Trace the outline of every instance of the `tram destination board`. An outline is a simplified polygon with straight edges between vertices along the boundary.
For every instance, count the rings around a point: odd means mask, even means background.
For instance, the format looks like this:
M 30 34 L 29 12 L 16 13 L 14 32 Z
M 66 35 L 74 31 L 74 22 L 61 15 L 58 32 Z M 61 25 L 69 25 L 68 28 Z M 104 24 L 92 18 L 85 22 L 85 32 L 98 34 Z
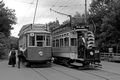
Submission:
M 85 26 L 81 25 L 83 26 L 74 26 L 73 29 L 88 29 L 88 27 L 84 25 Z

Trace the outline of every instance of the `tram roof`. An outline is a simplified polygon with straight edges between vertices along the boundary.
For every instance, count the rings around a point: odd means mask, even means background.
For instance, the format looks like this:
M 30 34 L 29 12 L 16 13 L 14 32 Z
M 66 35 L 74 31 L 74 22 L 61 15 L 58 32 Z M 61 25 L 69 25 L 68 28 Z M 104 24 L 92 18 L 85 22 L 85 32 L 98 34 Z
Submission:
M 18 36 L 21 36 L 22 34 L 34 32 L 32 33 L 41 33 L 39 32 L 44 33 L 49 33 L 51 32 L 45 30 L 49 30 L 47 28 L 47 25 L 45 24 L 33 24 L 35 25 L 30 24 L 26 24 L 25 26 L 24 24 L 19 32 Z
M 45 31 L 39 30 L 29 30 L 31 31 L 27 31 L 23 34 L 30 33 L 51 33 L 49 31 Z

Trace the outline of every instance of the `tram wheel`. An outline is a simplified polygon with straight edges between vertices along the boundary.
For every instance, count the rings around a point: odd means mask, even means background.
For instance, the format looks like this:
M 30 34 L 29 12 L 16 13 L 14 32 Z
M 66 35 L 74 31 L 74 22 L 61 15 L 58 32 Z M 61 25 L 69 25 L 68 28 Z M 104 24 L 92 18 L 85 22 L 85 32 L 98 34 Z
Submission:
M 89 66 L 90 63 L 83 63 L 83 67 L 88 66 Z
M 50 68 L 52 65 L 51 61 L 47 61 L 47 64 Z
M 30 67 L 31 66 L 29 62 L 27 61 L 28 62 L 24 62 L 24 64 L 26 67 Z

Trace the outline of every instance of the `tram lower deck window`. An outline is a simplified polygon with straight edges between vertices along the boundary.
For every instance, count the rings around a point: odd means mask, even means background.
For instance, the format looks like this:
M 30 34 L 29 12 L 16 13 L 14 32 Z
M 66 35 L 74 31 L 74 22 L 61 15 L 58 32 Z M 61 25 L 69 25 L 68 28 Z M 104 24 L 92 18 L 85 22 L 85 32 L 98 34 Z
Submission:
M 43 42 L 37 42 L 37 46 L 42 47 L 43 46 Z
M 76 46 L 77 45 L 76 40 L 78 39 L 74 38 L 71 38 L 71 46 Z

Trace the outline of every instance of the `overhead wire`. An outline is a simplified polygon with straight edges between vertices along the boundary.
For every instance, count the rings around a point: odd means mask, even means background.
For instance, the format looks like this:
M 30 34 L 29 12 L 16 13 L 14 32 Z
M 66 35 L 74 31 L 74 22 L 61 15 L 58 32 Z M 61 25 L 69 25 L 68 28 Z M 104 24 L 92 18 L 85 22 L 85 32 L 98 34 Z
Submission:
M 49 9 L 47 10 L 36 19 L 38 19 L 39 18 L 49 11 Z M 59 1 L 60 0 L 56 0 L 58 1 L 53 5 L 49 8 L 51 8 L 55 6 Z M 49 17 L 54 14 L 51 14 L 47 17 Z M 44 21 L 46 19 L 41 20 Z
M 75 0 L 72 1 L 68 0 L 66 0 L 68 1 L 59 6 L 53 5 L 51 6 L 53 7 L 49 7 L 52 8 L 59 7 L 55 10 L 59 11 L 57 10 L 61 11 L 68 7 L 69 7 L 77 6 L 75 7 L 80 6 L 83 4 L 72 5 L 70 4 L 77 3 L 79 2 L 74 2 Z M 50 14 L 46 19 L 42 19 L 42 21 L 44 21 L 54 16 L 54 14 Z M 43 15 L 49 11 L 49 9 L 48 10 L 43 13 L 43 14 L 39 16 L 39 18 Z M 83 0 L 79 1 L 80 2 Z M 69 5 L 70 5 L 71 6 L 69 6 Z M 37 19 L 38 19 L 38 18 L 37 17 Z M 41 20 L 40 19 L 40 21 L 41 21 Z
M 61 6 L 62 6 L 68 3 L 70 0 L 68 0 L 68 1 L 62 4 Z M 52 15 L 49 15 L 47 19 L 43 19 L 45 20 L 49 19 L 49 17 L 55 16 L 51 14 Z M 62 7 L 58 7 L 57 10 L 58 10 Z M 50 9 L 49 8 L 49 10 L 50 10 Z
M 20 26 L 21 24 L 28 13 L 31 7 L 33 2 L 35 1 L 33 0 L 31 3 L 31 4 L 24 16 L 21 22 L 20 21 Z
M 39 18 L 49 11 L 49 9 L 47 10 L 36 19 L 38 19 Z M 53 5 L 52 6 L 51 8 L 55 6 L 59 1 L 60 0 L 56 0 L 58 1 Z
M 15 0 L 14 1 L 23 3 L 30 4 L 31 4 L 31 3 L 23 1 Z
M 73 0 L 73 1 L 66 5 L 65 6 L 64 8 L 69 7 L 67 6 L 71 4 L 76 0 Z M 62 10 L 63 10 L 63 9 L 62 8 Z

